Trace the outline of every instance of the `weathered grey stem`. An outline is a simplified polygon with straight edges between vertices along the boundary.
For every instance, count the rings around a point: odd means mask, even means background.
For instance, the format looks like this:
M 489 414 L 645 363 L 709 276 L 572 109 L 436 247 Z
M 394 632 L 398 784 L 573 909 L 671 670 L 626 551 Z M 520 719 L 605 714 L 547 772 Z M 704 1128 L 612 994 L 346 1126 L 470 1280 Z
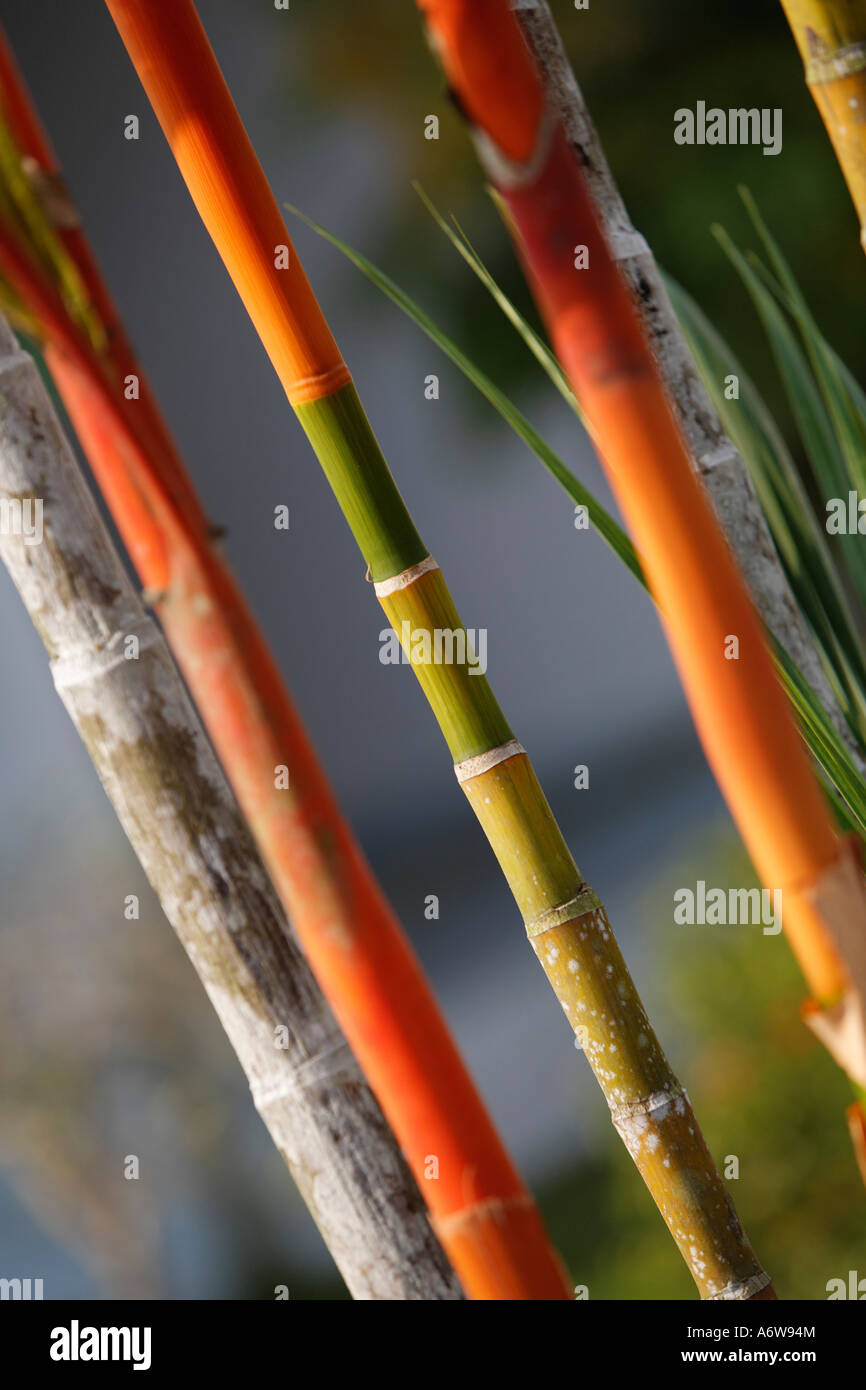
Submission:
M 566 54 L 546 0 L 511 0 L 511 5 L 544 76 L 550 100 L 560 114 L 573 149 L 583 169 L 612 250 L 633 292 L 696 471 L 703 481 L 751 593 L 752 599 L 764 622 L 809 682 L 862 773 L 866 773 L 866 764 L 830 688 L 819 657 L 792 594 L 743 459 L 728 438 L 701 381 L 652 254 L 643 237 L 633 227 Z
M 157 627 L 146 613 L 107 534 L 36 368 L 0 318 L 0 554 L 48 651 L 55 683 L 142 866 L 206 990 L 249 1080 L 255 1104 L 286 1162 L 354 1298 L 449 1301 L 463 1296 L 430 1225 L 421 1197 L 384 1118 L 302 955 Z M 29 526 L 15 525 L 27 498 Z M 36 502 L 41 502 L 43 539 L 38 538 Z

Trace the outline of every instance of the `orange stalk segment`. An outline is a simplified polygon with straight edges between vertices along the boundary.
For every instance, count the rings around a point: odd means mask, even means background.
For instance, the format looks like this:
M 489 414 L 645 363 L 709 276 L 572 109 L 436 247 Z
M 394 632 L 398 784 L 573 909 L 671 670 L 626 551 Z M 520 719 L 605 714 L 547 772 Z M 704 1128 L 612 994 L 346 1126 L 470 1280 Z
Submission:
M 217 228 L 224 261 L 292 403 L 328 396 L 351 379 L 287 233 L 282 216 L 231 99 L 194 7 L 183 0 L 170 5 L 108 4 L 205 226 Z M 176 63 L 165 59 L 195 52 L 196 63 L 184 69 L 182 84 L 176 80 Z
M 477 0 L 469 7 L 456 0 L 447 0 L 436 6 L 436 24 L 429 29 L 434 46 L 448 69 L 454 91 L 465 113 L 475 126 L 484 129 L 499 150 L 509 159 L 522 162 L 528 160 L 533 152 L 536 128 L 544 111 L 544 97 L 531 66 L 527 64 L 525 46 L 518 28 L 498 31 L 496 45 L 488 42 L 490 27 L 496 23 L 496 4 L 490 0 Z

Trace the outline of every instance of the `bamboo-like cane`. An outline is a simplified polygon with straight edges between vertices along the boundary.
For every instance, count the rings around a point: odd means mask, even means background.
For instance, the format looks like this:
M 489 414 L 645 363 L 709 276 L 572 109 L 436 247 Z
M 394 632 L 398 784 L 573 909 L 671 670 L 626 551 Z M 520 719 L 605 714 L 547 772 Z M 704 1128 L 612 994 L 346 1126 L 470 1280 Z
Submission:
M 804 64 L 807 83 L 823 120 L 854 203 L 861 224 L 861 243 L 866 251 L 866 0 L 781 0 Z
M 0 226 L 0 270 L 34 314 L 47 338 L 46 358 L 105 498 L 158 613 L 171 645 L 308 957 L 345 1027 L 348 1018 L 354 1046 L 447 1242 L 465 1289 L 475 1298 L 567 1298 L 569 1287 L 537 1212 L 474 1087 L 425 978 L 339 810 L 255 621 L 212 539 L 204 514 L 129 347 L 80 231 L 63 239 L 108 326 L 108 364 L 99 359 L 67 315 L 56 292 L 8 230 Z M 56 172 L 44 137 L 7 50 L 0 79 L 14 94 L 7 115 L 28 156 L 48 174 Z M 130 371 L 140 379 L 141 399 L 122 403 L 119 386 Z M 290 770 L 290 787 L 276 786 L 275 774 L 282 765 Z M 461 1225 L 459 1242 L 448 1235 L 452 1221 Z
M 521 909 L 534 950 L 575 1029 L 607 1098 L 615 1125 L 627 1145 L 705 1298 L 775 1297 L 733 1210 L 684 1091 L 669 1068 L 613 937 L 603 906 L 580 875 L 561 835 L 524 751 L 515 741 L 486 679 L 460 647 L 467 637 L 438 567 L 427 552 L 391 477 L 341 356 L 313 294 L 190 0 L 164 6 L 141 0 L 106 0 L 203 221 L 215 242 L 354 533 L 385 612 L 400 637 L 449 745 L 459 780 L 484 829 Z M 456 661 L 431 657 L 438 640 L 455 642 Z M 288 246 L 290 269 L 275 270 L 274 249 Z M 457 1245 L 467 1230 L 461 1219 L 449 1227 Z
M 418 0 L 437 50 L 471 126 L 485 167 L 506 203 L 519 250 L 561 362 L 589 420 L 611 482 L 644 564 L 706 754 L 764 884 L 782 891 L 784 925 L 815 1000 L 807 1020 L 858 1086 L 866 1086 L 866 887 L 853 847 L 838 840 L 772 666 L 758 621 L 731 554 L 690 464 L 638 314 L 606 241 L 580 166 L 507 0 Z
M 866 762 L 836 700 L 792 594 L 761 507 L 742 457 L 728 438 L 697 371 L 650 247 L 634 228 L 566 54 L 546 0 L 511 0 L 511 5 L 543 78 L 549 103 L 559 112 L 573 153 L 585 171 L 587 184 L 611 252 L 630 288 L 689 451 L 692 466 L 703 481 L 760 616 L 814 690 L 861 773 L 866 775 Z
M 430 1226 L 416 1185 L 304 959 L 158 630 L 146 613 L 107 534 L 36 369 L 0 318 L 0 497 L 11 521 L 0 529 L 0 554 L 46 647 L 57 690 L 83 740 L 115 810 L 239 1057 L 261 1116 L 286 1162 L 354 1297 L 364 1299 L 457 1299 L 460 1291 Z M 42 538 L 11 524 L 23 499 L 41 507 Z

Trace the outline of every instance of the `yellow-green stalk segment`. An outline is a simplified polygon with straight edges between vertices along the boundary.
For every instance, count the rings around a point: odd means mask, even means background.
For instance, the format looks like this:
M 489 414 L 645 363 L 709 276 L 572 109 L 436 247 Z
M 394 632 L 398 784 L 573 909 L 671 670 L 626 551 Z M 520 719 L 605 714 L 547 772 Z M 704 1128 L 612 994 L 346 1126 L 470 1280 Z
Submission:
M 442 574 L 422 543 L 397 490 L 353 385 L 327 397 L 295 407 L 366 561 L 381 604 L 436 715 L 454 761 L 457 777 L 496 855 L 523 916 L 530 942 L 605 1094 L 614 1123 L 667 1224 L 704 1299 L 742 1299 L 772 1296 L 769 1277 L 761 1268 L 742 1229 L 684 1091 L 667 1062 L 623 960 L 601 902 L 584 881 L 568 849 L 524 750 L 516 741 L 477 662 Z
M 825 125 L 860 219 L 862 244 L 866 250 L 866 0 L 781 0 L 804 64 L 806 80 Z

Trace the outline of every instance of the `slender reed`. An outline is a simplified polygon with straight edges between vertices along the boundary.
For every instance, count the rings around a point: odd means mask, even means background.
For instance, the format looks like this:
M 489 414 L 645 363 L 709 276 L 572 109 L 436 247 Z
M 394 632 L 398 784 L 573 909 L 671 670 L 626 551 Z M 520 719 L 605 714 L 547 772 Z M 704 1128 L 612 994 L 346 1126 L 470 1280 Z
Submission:
M 700 378 L 650 246 L 634 228 L 563 46 L 546 0 L 511 0 L 511 5 L 543 79 L 549 104 L 559 113 L 573 154 L 585 170 L 587 185 L 612 254 L 630 288 L 689 452 L 692 466 L 703 481 L 760 616 L 813 688 L 861 772 L 866 774 L 866 763 L 833 693 L 788 582 L 743 458 L 728 437 Z
M 0 503 L 13 519 L 15 504 L 41 507 L 42 542 L 11 524 L 0 527 L 0 554 L 47 649 L 54 681 L 150 882 L 203 983 L 248 1078 L 256 1105 L 356 1299 L 459 1299 L 459 1288 L 428 1223 L 419 1192 L 293 936 L 251 838 L 183 688 L 163 638 L 132 587 L 71 452 L 35 365 L 0 318 Z
M 474 133 L 484 166 L 507 206 L 511 228 L 557 354 L 584 410 L 663 617 L 664 625 L 704 749 L 764 884 L 782 891 L 785 929 L 814 997 L 807 1020 L 856 1083 L 866 1085 L 866 887 L 853 845 L 839 841 L 807 760 L 740 574 L 692 468 L 637 312 L 605 239 L 585 178 L 507 0 L 419 0 L 436 49 Z
M 780 0 L 804 63 L 806 80 L 825 125 L 850 192 L 861 224 L 861 243 L 866 251 L 866 0 Z
M 532 945 L 592 1065 L 615 1122 L 705 1298 L 775 1298 L 768 1276 L 762 1271 L 737 1219 L 684 1091 L 669 1067 L 619 952 L 603 906 L 574 864 L 529 763 L 465 644 L 468 638 L 437 565 L 425 549 L 387 467 L 347 370 L 300 263 L 192 4 L 182 0 L 168 8 L 142 0 L 106 0 L 203 221 L 215 242 L 356 538 L 383 609 L 401 640 L 448 743 L 458 778 L 497 856 L 523 915 Z M 288 247 L 290 269 L 275 270 L 274 248 Z M 439 1233 L 460 1239 L 462 1223 L 438 1224 Z M 451 662 L 440 657 L 443 639 L 453 643 Z
M 92 316 L 75 323 L 56 288 L 7 223 L 0 217 L 0 270 L 47 338 L 45 357 L 99 483 L 205 722 L 280 895 L 320 982 L 346 1030 L 455 1258 L 463 1286 L 474 1298 L 567 1298 L 569 1289 L 534 1204 L 509 1158 L 460 1057 L 423 974 L 339 810 L 283 685 L 270 652 L 226 564 L 129 347 L 80 231 L 64 244 L 104 327 L 102 352 L 85 334 Z M 4 107 L 27 156 L 48 174 L 57 171 L 8 53 L 0 74 L 13 97 Z M 133 373 L 142 388 L 138 399 L 128 401 L 120 386 Z M 459 1237 L 451 1240 L 449 1222 L 459 1226 Z M 289 787 L 278 773 L 288 767 Z

